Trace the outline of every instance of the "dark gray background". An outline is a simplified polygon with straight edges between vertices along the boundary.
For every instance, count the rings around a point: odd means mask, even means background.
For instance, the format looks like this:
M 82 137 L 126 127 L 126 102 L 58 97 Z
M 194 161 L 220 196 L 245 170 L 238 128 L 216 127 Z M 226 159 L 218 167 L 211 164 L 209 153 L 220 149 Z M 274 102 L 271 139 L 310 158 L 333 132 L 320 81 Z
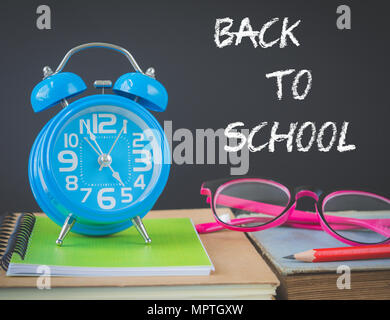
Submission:
M 60 108 L 34 114 L 29 103 L 32 88 L 40 81 L 42 66 L 49 65 L 55 68 L 68 50 L 81 43 L 99 41 L 117 44 L 129 49 L 143 68 L 155 66 L 159 80 L 166 86 L 169 94 L 169 105 L 166 112 L 156 115 L 159 121 L 172 120 L 175 128 L 188 128 L 194 132 L 196 128 L 225 128 L 228 123 L 242 120 L 249 129 L 263 121 L 280 121 L 282 130 L 286 131 L 291 121 L 315 121 L 319 124 L 329 121 L 350 121 L 348 141 L 357 145 L 357 151 L 342 154 L 335 151 L 323 154 L 314 149 L 308 153 L 287 153 L 283 145 L 274 153 L 263 152 L 252 154 L 249 174 L 272 177 L 293 185 L 310 184 L 325 188 L 344 186 L 355 188 L 373 188 L 388 194 L 389 169 L 388 132 L 389 109 L 388 84 L 389 58 L 388 31 L 388 11 L 383 1 L 228 1 L 141 1 L 2 1 L 0 12 L 1 43 L 0 148 L 0 180 L 1 210 L 34 210 L 39 209 L 29 189 L 27 170 L 29 150 L 40 129 Z M 258 30 L 272 17 L 289 17 L 291 22 L 301 19 L 301 23 L 294 33 L 301 43 L 300 47 L 290 45 L 286 48 L 254 49 L 247 38 L 241 46 L 218 49 L 213 42 L 215 18 L 231 17 L 236 21 L 233 30 L 237 31 L 242 18 L 249 17 L 254 28 Z M 206 206 L 198 192 L 203 180 L 230 176 L 229 165 L 173 165 L 166 189 L 156 205 L 157 208 L 185 208 Z M 93 93 L 92 82 L 96 79 L 114 79 L 131 69 L 124 57 L 108 51 L 94 49 L 75 56 L 65 68 L 82 76 Z M 313 87 L 305 101 L 294 101 L 285 86 L 285 99 L 277 102 L 275 81 L 265 79 L 266 73 L 290 68 L 313 70 Z M 336 7 L 341 4 L 349 4 L 352 10 L 352 31 L 339 31 L 336 27 Z M 36 9 L 39 4 L 48 4 L 52 10 L 52 30 L 41 31 L 36 28 Z M 276 31 L 270 37 L 278 36 Z

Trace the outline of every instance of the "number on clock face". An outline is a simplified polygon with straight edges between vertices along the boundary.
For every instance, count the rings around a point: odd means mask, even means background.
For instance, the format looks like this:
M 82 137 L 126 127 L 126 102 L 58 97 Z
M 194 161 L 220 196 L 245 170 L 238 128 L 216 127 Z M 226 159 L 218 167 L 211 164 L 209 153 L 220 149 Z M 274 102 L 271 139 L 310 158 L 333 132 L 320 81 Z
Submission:
M 143 120 L 133 113 L 119 107 L 101 107 L 88 108 L 66 122 L 56 139 L 54 150 L 52 169 L 59 186 L 70 199 L 93 209 L 104 210 L 113 210 L 125 208 L 135 202 L 144 192 L 151 181 L 154 173 L 154 156 L 160 146 L 153 142 L 153 136 L 144 133 L 150 131 Z M 105 111 L 110 108 L 110 112 Z

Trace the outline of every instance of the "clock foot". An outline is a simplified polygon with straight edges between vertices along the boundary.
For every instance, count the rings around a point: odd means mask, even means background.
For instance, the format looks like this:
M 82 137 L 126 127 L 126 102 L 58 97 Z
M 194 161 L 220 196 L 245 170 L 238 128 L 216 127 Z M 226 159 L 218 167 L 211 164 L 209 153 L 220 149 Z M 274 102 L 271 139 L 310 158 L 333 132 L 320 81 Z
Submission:
M 151 240 L 140 217 L 138 216 L 135 217 L 131 219 L 131 220 L 134 225 L 139 233 L 140 233 L 144 240 L 147 244 L 151 243 Z
M 63 242 L 64 239 L 73 226 L 75 224 L 76 220 L 72 215 L 73 214 L 69 214 L 64 223 L 61 230 L 57 240 L 56 239 L 56 243 L 58 246 L 62 246 Z

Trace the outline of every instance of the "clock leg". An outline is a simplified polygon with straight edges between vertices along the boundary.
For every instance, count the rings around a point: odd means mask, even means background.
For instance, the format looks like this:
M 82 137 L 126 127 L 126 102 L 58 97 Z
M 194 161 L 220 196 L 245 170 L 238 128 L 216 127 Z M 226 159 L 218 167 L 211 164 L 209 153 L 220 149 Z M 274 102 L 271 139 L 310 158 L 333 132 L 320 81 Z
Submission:
M 64 239 L 73 226 L 75 224 L 76 220 L 72 215 L 73 214 L 69 214 L 64 223 L 61 230 L 57 240 L 56 239 L 56 243 L 58 246 L 62 246 L 63 242 Z
M 144 240 L 147 244 L 151 243 L 151 240 L 140 217 L 138 216 L 135 217 L 131 219 L 131 220 L 134 225 L 139 233 L 140 233 Z

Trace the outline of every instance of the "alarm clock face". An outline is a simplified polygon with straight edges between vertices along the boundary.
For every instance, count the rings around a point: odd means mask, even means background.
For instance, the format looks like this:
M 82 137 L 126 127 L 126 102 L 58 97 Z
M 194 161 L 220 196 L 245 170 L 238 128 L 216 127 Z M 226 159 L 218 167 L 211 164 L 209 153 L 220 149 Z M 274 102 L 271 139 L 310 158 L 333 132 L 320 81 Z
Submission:
M 163 143 L 161 135 L 147 124 L 144 118 L 126 108 L 119 106 L 102 104 L 83 108 L 57 124 L 56 132 L 52 139 L 49 158 L 50 169 L 60 193 L 79 208 L 102 214 L 110 214 L 121 212 L 145 199 L 156 184 L 161 173 L 162 163 L 162 151 Z

